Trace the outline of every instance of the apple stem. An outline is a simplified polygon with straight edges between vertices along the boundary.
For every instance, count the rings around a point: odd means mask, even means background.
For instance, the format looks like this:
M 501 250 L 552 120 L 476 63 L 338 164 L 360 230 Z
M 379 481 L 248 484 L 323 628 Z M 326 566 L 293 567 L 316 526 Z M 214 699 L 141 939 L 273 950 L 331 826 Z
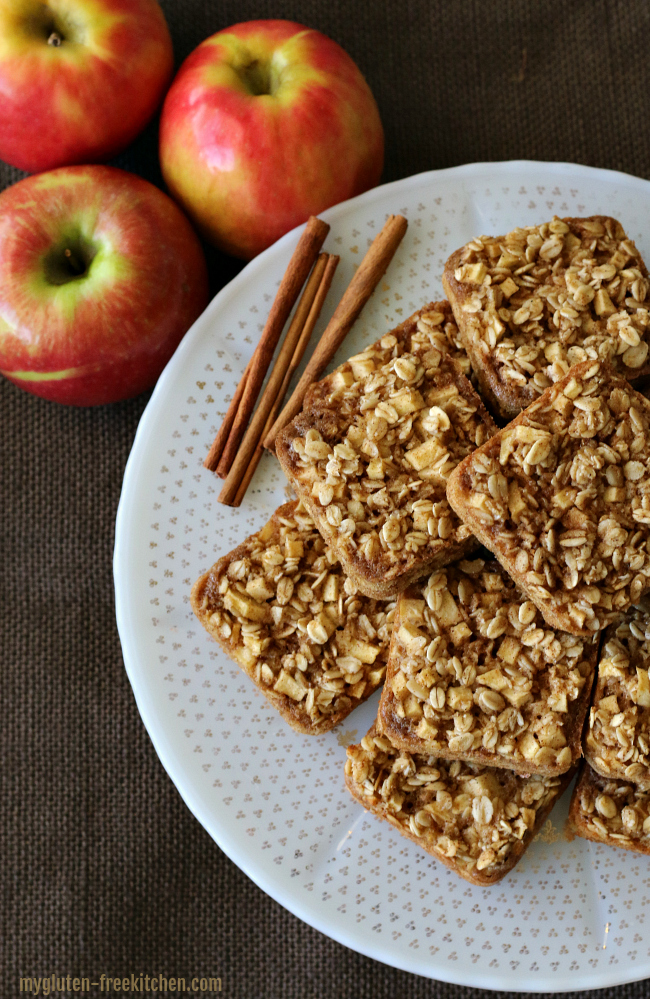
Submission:
M 84 273 L 86 269 L 85 265 L 81 262 L 78 259 L 69 248 L 65 248 L 64 254 L 69 263 L 71 271 L 78 276 Z
M 57 31 L 53 31 L 48 38 L 47 44 L 56 47 L 62 46 L 63 38 Z

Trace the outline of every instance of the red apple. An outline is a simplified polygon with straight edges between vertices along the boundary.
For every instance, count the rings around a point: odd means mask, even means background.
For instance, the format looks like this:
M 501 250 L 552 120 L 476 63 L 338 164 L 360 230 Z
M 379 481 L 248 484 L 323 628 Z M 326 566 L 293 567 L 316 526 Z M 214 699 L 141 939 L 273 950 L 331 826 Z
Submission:
M 172 45 L 165 19 L 156 0 L 0 0 L 0 159 L 32 173 L 64 165 L 102 161 L 120 152 L 137 136 L 158 108 L 173 71 Z
M 227 252 L 249 260 L 309 216 L 378 184 L 383 164 L 383 131 L 375 99 L 357 66 L 340 46 L 319 32 L 293 22 L 270 20 L 238 24 L 209 37 L 183 63 L 166 97 L 161 118 L 160 143 L 161 167 L 169 189 L 210 241 Z
M 152 386 L 184 334 L 205 307 L 208 299 L 207 272 L 203 251 L 190 224 L 170 198 L 148 182 L 132 174 L 107 166 L 77 166 L 44 173 L 22 180 L 0 194 L 0 372 L 18 386 L 44 398 L 76 405 L 94 405 L 128 398 Z

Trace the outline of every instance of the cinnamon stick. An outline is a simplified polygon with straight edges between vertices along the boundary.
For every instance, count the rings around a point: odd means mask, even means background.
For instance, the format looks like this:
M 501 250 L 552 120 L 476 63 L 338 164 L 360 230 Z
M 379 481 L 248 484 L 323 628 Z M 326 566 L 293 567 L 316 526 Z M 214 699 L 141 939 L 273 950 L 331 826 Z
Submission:
M 271 428 L 278 414 L 291 379 L 301 360 L 309 341 L 322 307 L 340 258 L 322 253 L 315 265 L 299 304 L 255 414 L 250 424 L 218 498 L 221 504 L 239 506 L 260 458 L 262 451 L 262 440 Z
M 265 420 L 277 395 L 277 391 L 296 345 L 321 281 L 326 265 L 328 254 L 321 254 L 315 263 L 301 297 L 264 391 L 261 397 L 253 420 L 249 424 L 234 461 L 226 471 L 224 477 L 228 476 L 242 449 L 248 447 L 252 435 L 259 437 L 259 429 Z M 220 466 L 217 471 L 220 475 L 222 470 Z
M 278 397 L 267 419 L 262 436 L 258 442 L 252 457 L 232 503 L 232 507 L 239 507 L 241 504 L 260 461 L 264 450 L 262 439 L 268 432 L 271 428 L 280 410 L 284 395 Z
M 216 471 L 229 435 L 242 398 L 247 378 L 252 362 L 252 357 L 248 363 L 235 392 L 220 428 L 202 465 L 212 472 Z
M 336 309 L 290 399 L 263 442 L 265 448 L 274 451 L 277 435 L 300 411 L 306 393 L 310 385 L 319 378 L 332 359 L 389 265 L 406 230 L 408 224 L 404 216 L 390 216 L 383 228 L 371 245 Z
M 322 246 L 330 226 L 313 215 L 308 221 L 283 277 L 260 339 L 252 358 L 251 368 L 248 374 L 239 406 L 218 467 L 218 471 L 229 470 L 231 466 L 251 416 L 263 382 L 284 326 Z

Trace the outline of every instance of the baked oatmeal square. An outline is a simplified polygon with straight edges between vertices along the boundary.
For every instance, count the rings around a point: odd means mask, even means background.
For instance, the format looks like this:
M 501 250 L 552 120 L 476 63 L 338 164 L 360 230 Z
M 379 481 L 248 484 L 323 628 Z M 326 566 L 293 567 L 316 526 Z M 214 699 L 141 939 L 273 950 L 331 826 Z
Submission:
M 457 463 L 497 430 L 481 400 L 456 363 L 458 354 L 453 344 L 457 331 L 447 302 L 429 304 L 382 339 L 348 361 L 310 389 L 301 412 L 279 436 L 275 451 L 287 476 L 312 515 L 319 530 L 361 592 L 378 599 L 393 596 L 413 580 L 471 551 L 477 543 L 452 511 L 445 495 L 446 480 Z
M 650 791 L 650 685 L 648 675 L 650 664 L 650 609 L 647 605 L 630 608 L 621 622 L 609 626 L 604 634 L 599 658 L 597 680 L 584 741 L 585 756 L 594 770 L 606 778 L 631 782 L 646 791 Z
M 293 729 L 308 734 L 319 734 L 332 728 L 378 688 L 384 680 L 395 602 L 362 598 L 322 538 L 305 507 L 296 501 L 281 506 L 263 528 L 221 559 L 193 585 L 191 606 L 204 628 L 243 669 Z
M 556 218 L 542 225 L 520 228 L 500 237 L 480 236 L 455 252 L 444 267 L 443 284 L 458 323 L 460 338 L 466 349 L 483 394 L 496 413 L 509 419 L 532 403 L 549 385 L 562 379 L 572 365 L 587 360 L 609 361 L 628 380 L 649 374 L 650 304 L 648 271 L 636 247 L 617 220 L 602 215 L 588 218 Z
M 374 726 L 359 744 L 348 748 L 344 779 L 352 796 L 374 815 L 389 822 L 401 833 L 466 880 L 478 885 L 489 886 L 501 880 L 518 862 L 569 782 L 574 771 L 555 777 L 539 776 L 524 777 L 511 771 L 440 759 L 426 754 L 413 754 L 394 748 L 385 735 L 379 735 Z
M 645 854 L 650 854 L 650 792 L 642 790 L 630 782 L 605 778 L 597 773 L 586 762 L 582 768 L 572 796 L 568 822 L 569 830 L 579 836 L 596 842 Z
M 650 588 L 650 403 L 605 363 L 587 361 L 578 365 L 482 447 L 473 452 L 450 474 L 447 491 L 449 502 L 463 522 L 496 557 L 539 609 L 549 626 L 586 637 L 615 621 Z
M 594 677 L 598 642 L 548 628 L 536 606 L 528 599 L 495 559 L 459 562 L 433 573 L 425 584 L 415 584 L 399 597 L 389 653 L 387 672 L 378 714 L 378 728 L 400 749 L 483 765 L 503 767 L 527 774 L 559 775 L 574 765 L 581 756 L 581 737 Z

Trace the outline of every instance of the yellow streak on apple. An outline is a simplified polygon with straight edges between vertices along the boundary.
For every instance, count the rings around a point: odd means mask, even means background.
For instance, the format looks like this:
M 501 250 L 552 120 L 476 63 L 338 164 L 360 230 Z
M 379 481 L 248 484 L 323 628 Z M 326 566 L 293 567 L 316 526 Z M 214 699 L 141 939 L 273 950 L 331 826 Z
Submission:
M 63 380 L 76 377 L 87 375 L 99 370 L 100 365 L 88 365 L 77 368 L 72 368 L 49 372 L 11 371 L 0 369 L 0 375 L 3 375 L 10 379 L 25 381 L 37 382 Z

